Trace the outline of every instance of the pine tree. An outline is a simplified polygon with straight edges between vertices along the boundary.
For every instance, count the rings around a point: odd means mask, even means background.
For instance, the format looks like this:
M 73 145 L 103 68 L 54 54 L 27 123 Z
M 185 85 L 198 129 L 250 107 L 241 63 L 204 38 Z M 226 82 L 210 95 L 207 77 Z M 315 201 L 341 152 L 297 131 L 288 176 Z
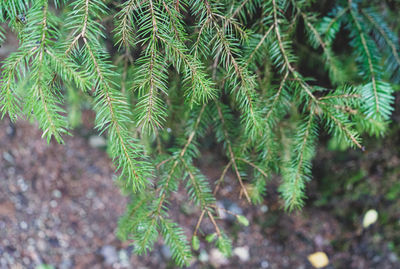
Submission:
M 0 22 L 17 35 L 20 46 L 1 63 L 0 106 L 2 116 L 6 115 L 13 121 L 22 116 L 36 120 L 48 142 L 53 138 L 60 144 L 74 125 L 69 116 L 84 103 L 89 103 L 96 114 L 96 130 L 108 137 L 108 153 L 113 158 L 120 188 L 132 198 L 119 222 L 118 237 L 133 241 L 135 253 L 149 252 L 160 235 L 171 250 L 173 259 L 181 266 L 190 264 L 192 252 L 184 231 L 169 215 L 169 201 L 181 184 L 187 190 L 187 199 L 199 207 L 201 212 L 192 236 L 192 248 L 199 249 L 199 227 L 206 218 L 215 226 L 215 233 L 207 236 L 207 241 L 212 242 L 227 256 L 231 254 L 231 241 L 218 224 L 216 200 L 227 171 L 231 168 L 236 176 L 241 196 L 250 203 L 260 203 L 265 195 L 268 179 L 273 175 L 281 175 L 280 191 L 286 211 L 298 209 L 304 205 L 307 184 L 312 178 L 312 163 L 320 134 L 326 132 L 343 147 L 351 147 L 364 151 L 361 135 L 383 135 L 389 123 L 394 101 L 393 90 L 400 81 L 399 41 L 392 26 L 395 17 L 386 2 L 354 0 L 328 2 L 281 0 L 145 0 L 110 1 L 106 0 L 9 0 L 0 2 Z M 201 173 L 194 160 L 201 158 L 201 144 L 206 135 L 215 137 L 215 143 L 221 144 L 227 161 L 220 178 L 213 182 Z M 315 77 L 305 76 L 300 59 L 313 63 Z M 343 50 L 334 43 L 338 40 L 350 40 Z M 328 81 L 319 86 L 320 73 L 327 73 Z M 249 225 L 245 216 L 234 215 L 241 224 Z M 0 42 L 7 38 L 4 29 L 0 29 Z M 318 12 L 325 3 L 330 7 L 328 11 Z M 165 137 L 175 137 L 172 143 Z M 326 70 L 318 70 L 321 64 Z

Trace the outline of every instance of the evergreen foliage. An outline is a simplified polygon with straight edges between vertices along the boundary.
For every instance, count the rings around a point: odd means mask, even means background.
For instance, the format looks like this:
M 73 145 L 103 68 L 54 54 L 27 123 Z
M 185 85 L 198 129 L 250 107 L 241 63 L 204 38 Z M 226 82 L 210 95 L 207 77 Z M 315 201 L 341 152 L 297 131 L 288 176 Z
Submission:
M 75 124 L 67 117 L 87 101 L 96 113 L 96 129 L 108 137 L 108 151 L 115 164 L 120 188 L 132 198 L 120 220 L 118 237 L 133 240 L 136 254 L 148 253 L 160 235 L 171 250 L 173 259 L 181 266 L 190 264 L 192 254 L 185 232 L 168 214 L 172 196 L 182 186 L 187 190 L 187 199 L 199 207 L 201 213 L 192 238 L 193 250 L 199 249 L 200 225 L 207 217 L 215 227 L 215 233 L 205 239 L 214 243 L 226 256 L 231 254 L 231 239 L 219 228 L 216 200 L 227 171 L 231 168 L 236 176 L 240 193 L 248 202 L 261 203 L 266 191 L 267 181 L 273 175 L 281 175 L 280 192 L 287 210 L 299 209 L 304 205 L 307 182 L 311 180 L 313 159 L 320 133 L 326 132 L 342 145 L 364 151 L 361 135 L 383 135 L 389 123 L 394 101 L 393 91 L 400 81 L 399 40 L 389 19 L 394 17 L 385 2 L 353 0 L 330 2 L 329 10 L 319 15 L 317 1 L 271 0 L 145 0 L 112 1 L 108 0 L 9 0 L 0 2 L 0 43 L 6 39 L 6 31 L 16 34 L 20 46 L 2 62 L 0 88 L 0 111 L 12 120 L 22 116 L 36 120 L 48 142 L 53 138 L 60 144 Z M 215 136 L 215 143 L 221 144 L 227 161 L 220 178 L 214 182 L 206 178 L 196 166 L 195 160 L 201 158 L 201 144 L 206 136 Z M 302 59 L 313 63 L 314 77 L 310 77 L 300 68 Z M 237 215 L 238 222 L 248 226 L 247 218 Z M 318 86 L 324 71 L 329 79 Z M 349 42 L 338 48 L 337 40 Z M 325 71 L 315 70 L 324 65 Z

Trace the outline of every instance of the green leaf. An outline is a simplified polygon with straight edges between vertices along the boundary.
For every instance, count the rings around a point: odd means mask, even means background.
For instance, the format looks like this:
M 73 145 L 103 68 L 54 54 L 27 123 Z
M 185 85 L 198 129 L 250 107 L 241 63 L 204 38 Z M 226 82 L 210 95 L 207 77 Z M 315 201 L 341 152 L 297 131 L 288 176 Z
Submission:
M 212 234 L 207 235 L 205 239 L 206 241 L 210 243 L 214 241 L 216 239 L 217 235 L 216 233 L 212 233 Z
M 223 234 L 219 236 L 216 242 L 217 247 L 221 252 L 224 256 L 229 257 L 232 255 L 232 243 L 230 239 L 224 234 Z
M 237 215 L 236 217 L 238 222 L 243 225 L 245 226 L 249 226 L 249 222 L 247 218 L 245 216 L 241 215 Z
M 198 249 L 199 251 L 200 245 L 200 241 L 197 235 L 196 235 L 192 237 L 192 246 L 193 250 L 197 251 Z

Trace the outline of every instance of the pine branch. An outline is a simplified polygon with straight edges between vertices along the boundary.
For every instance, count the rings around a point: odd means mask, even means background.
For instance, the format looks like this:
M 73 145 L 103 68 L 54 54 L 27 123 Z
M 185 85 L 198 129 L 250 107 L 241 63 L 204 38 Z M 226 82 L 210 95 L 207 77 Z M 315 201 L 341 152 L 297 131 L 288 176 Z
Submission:
M 268 176 L 266 172 L 265 172 L 259 167 L 250 161 L 247 160 L 243 158 L 236 158 L 239 160 L 248 164 L 254 168 L 258 171 L 266 178 L 268 178 Z
M 83 91 L 87 91 L 91 88 L 91 84 L 87 73 L 83 71 L 80 71 L 78 66 L 63 54 L 59 54 L 54 51 L 50 48 L 46 48 L 46 53 L 51 57 L 50 61 L 54 69 L 57 73 L 59 75 L 63 78 L 64 81 L 70 81 L 74 83 L 77 87 Z
M 263 127 L 261 116 L 255 100 L 257 100 L 257 95 L 255 91 L 256 84 L 253 76 L 250 75 L 244 64 L 239 63 L 234 54 L 234 50 L 228 36 L 224 35 L 224 29 L 219 26 L 215 19 L 216 13 L 214 13 L 209 2 L 204 0 L 204 2 L 208 16 L 212 24 L 216 30 L 216 36 L 220 39 L 216 39 L 216 48 L 213 50 L 217 52 L 215 58 L 221 57 L 221 59 L 224 63 L 224 67 L 228 73 L 228 77 L 234 78 L 229 81 L 230 88 L 232 89 L 231 93 L 235 98 L 240 110 L 242 111 L 242 117 L 245 124 L 245 129 L 251 138 L 257 135 L 261 135 Z
M 400 58 L 396 44 L 390 39 L 387 33 L 379 24 L 376 20 L 376 18 L 364 10 L 362 10 L 363 15 L 368 19 L 379 32 L 382 36 L 387 44 L 390 48 L 393 56 L 399 66 L 400 66 Z
M 213 242 L 226 257 L 232 253 L 232 243 L 219 224 L 215 203 L 228 171 L 232 169 L 240 186 L 239 199 L 243 194 L 248 202 L 261 203 L 265 192 L 269 175 L 275 173 L 283 176 L 279 190 L 288 211 L 304 206 L 306 186 L 312 175 L 311 165 L 317 143 L 319 126 L 323 125 L 340 146 L 364 149 L 361 140 L 362 134 L 382 135 L 388 127 L 394 103 L 393 90 L 399 79 L 400 64 L 398 39 L 385 21 L 389 15 L 375 11 L 388 9 L 385 3 L 365 9 L 366 1 L 351 1 L 345 6 L 335 5 L 321 18 L 315 5 L 308 1 L 249 0 L 239 1 L 183 0 L 129 0 L 118 3 L 100 0 L 55 0 L 49 4 L 47 0 L 27 1 L 0 1 L 0 23 L 8 26 L 6 35 L 0 26 L 0 44 L 7 37 L 9 28 L 18 39 L 19 48 L 3 61 L 0 82 L 0 110 L 3 118 L 6 113 L 13 121 L 22 116 L 36 118 L 48 141 L 53 137 L 61 143 L 68 126 L 67 120 L 80 114 L 79 109 L 90 104 L 96 113 L 95 127 L 108 138 L 107 150 L 119 174 L 118 185 L 131 198 L 124 215 L 119 222 L 117 236 L 123 240 L 133 240 L 135 252 L 139 254 L 150 252 L 161 235 L 168 246 L 176 263 L 181 266 L 190 265 L 192 255 L 183 229 L 169 219 L 170 199 L 184 181 L 188 202 L 193 202 L 201 210 L 192 238 L 193 250 L 200 248 L 199 228 L 206 215 L 215 231 L 207 236 L 206 241 Z M 221 148 L 228 159 L 219 178 L 213 182 L 206 178 L 196 164 L 209 141 Z M 319 85 L 318 78 L 325 77 L 323 71 L 305 68 L 320 63 L 325 63 L 328 80 L 323 81 L 324 85 L 340 85 L 332 89 Z M 350 44 L 343 50 L 332 49 L 338 35 Z M 250 224 L 247 219 L 228 210 L 243 226 Z M 303 28 L 309 43 L 304 45 L 297 35 Z M 306 78 L 298 71 L 308 69 Z M 114 30 L 107 32 L 113 19 Z M 155 177 L 155 187 L 150 186 Z M 213 192 L 209 183 L 215 184 Z M 210 140 L 213 131 L 215 138 Z
M 32 32 L 27 35 L 28 40 L 34 40 L 39 39 L 39 43 L 37 46 L 29 45 L 34 42 L 25 41 L 30 44 L 26 45 L 35 48 L 33 57 L 32 58 L 32 74 L 33 86 L 31 92 L 31 97 L 38 102 L 33 102 L 31 108 L 35 116 L 39 123 L 40 128 L 44 130 L 42 136 L 46 136 L 48 143 L 53 135 L 57 142 L 63 143 L 63 140 L 60 134 L 67 133 L 65 117 L 60 114 L 66 112 L 59 107 L 58 100 L 50 91 L 48 86 L 49 76 L 48 70 L 46 68 L 46 50 L 48 30 L 48 4 L 46 0 L 36 3 L 31 14 L 32 17 L 36 17 L 36 12 L 42 14 L 37 16 L 39 20 L 30 22 L 36 25 L 32 27 Z
M 392 109 L 391 105 L 393 102 L 392 89 L 390 85 L 379 81 L 380 77 L 380 72 L 378 65 L 377 53 L 373 50 L 374 46 L 365 34 L 352 5 L 352 1 L 349 0 L 349 4 L 350 14 L 358 34 L 359 41 L 363 50 L 359 52 L 360 56 L 366 59 L 367 67 L 366 77 L 370 78 L 371 82 L 363 86 L 361 92 L 365 101 L 365 109 L 367 117 L 371 117 L 374 119 L 381 117 L 385 120 L 389 119 Z
M 177 70 L 180 70 L 180 63 L 184 63 L 184 75 L 183 82 L 191 84 L 190 90 L 186 91 L 186 95 L 190 101 L 188 102 L 191 104 L 199 104 L 206 103 L 212 98 L 216 97 L 216 91 L 213 83 L 204 72 L 204 68 L 200 61 L 190 55 L 188 50 L 178 41 L 173 42 L 172 40 L 168 41 L 166 39 L 162 39 L 166 45 L 170 55 L 175 55 L 176 62 L 174 63 Z
M 193 200 L 200 206 L 201 210 L 210 206 L 215 203 L 215 200 L 208 183 L 206 178 L 197 171 L 193 166 L 189 166 L 182 157 L 180 159 L 184 166 L 186 170 L 185 171 L 188 175 L 190 180 L 188 180 L 187 189 L 188 187 L 188 193 L 192 200 Z
M 326 55 L 327 64 L 328 68 L 333 69 L 338 69 L 337 64 L 337 63 L 334 59 L 331 51 L 327 44 L 322 40 L 322 38 L 315 27 L 312 25 L 307 15 L 299 9 L 299 11 L 304 20 L 305 24 L 309 30 L 312 37 L 311 39 L 314 47 L 320 46 L 323 50 L 324 54 L 325 57 Z M 333 73 L 337 73 L 340 71 L 334 70 Z
M 98 120 L 97 128 L 103 130 L 108 129 L 107 124 L 110 124 L 110 140 L 112 143 L 112 155 L 114 160 L 118 159 L 118 164 L 117 168 L 121 170 L 121 177 L 126 177 L 134 192 L 138 191 L 144 188 L 148 181 L 152 169 L 151 169 L 149 164 L 143 161 L 140 162 L 135 159 L 141 156 L 140 155 L 141 151 L 130 136 L 124 122 L 121 119 L 128 120 L 130 119 L 125 117 L 130 114 L 126 103 L 116 91 L 111 88 L 109 83 L 106 79 L 98 60 L 86 38 L 83 38 L 85 44 L 85 48 L 90 56 L 92 62 L 97 73 L 98 79 L 100 83 L 99 93 L 97 97 L 97 103 L 103 105 L 101 106 L 97 105 L 98 111 L 97 122 Z M 109 114 L 104 114 L 105 110 L 107 110 Z
M 236 158 L 232 148 L 230 140 L 225 124 L 225 119 L 222 112 L 221 108 L 217 102 L 215 102 L 215 103 L 218 113 L 219 119 L 220 117 L 222 127 L 226 142 L 230 160 L 231 160 L 235 172 L 242 190 L 248 202 L 251 203 L 251 200 L 246 188 L 244 185 L 241 174 L 240 173 L 238 167 L 236 163 Z
M 186 96 L 190 99 L 189 104 L 200 104 L 205 103 L 216 95 L 215 90 L 213 87 L 213 83 L 208 79 L 204 71 L 204 68 L 201 62 L 196 59 L 196 57 L 192 57 L 185 45 L 182 42 L 184 34 L 180 32 L 178 40 L 173 37 L 175 36 L 170 36 L 169 30 L 161 18 L 163 14 L 161 10 L 149 0 L 149 9 L 153 35 L 151 39 L 153 43 L 156 39 L 162 42 L 166 49 L 166 50 L 171 57 L 173 64 L 179 73 L 183 67 L 184 82 L 191 85 L 186 92 Z M 177 25 L 170 22 L 173 26 L 172 28 L 177 31 L 183 27 Z M 172 18 L 175 16 L 168 15 Z M 168 14 L 169 9 L 166 9 Z
M 287 164 L 283 172 L 283 182 L 280 188 L 280 190 L 285 201 L 285 209 L 290 211 L 297 208 L 301 208 L 304 204 L 305 190 L 305 183 L 310 180 L 311 168 L 310 160 L 313 156 L 314 148 L 315 147 L 314 142 L 317 136 L 317 132 L 315 122 L 315 114 L 312 108 L 308 117 L 298 128 L 296 131 L 294 156 L 291 163 Z
M 25 13 L 29 4 L 29 1 L 21 0 L 10 0 L 6 1 L 1 1 L 0 4 L 0 20 L 4 19 L 8 19 L 12 20 L 13 19 L 18 18 L 18 16 Z
M 334 25 L 338 22 L 341 17 L 343 16 L 349 11 L 349 7 L 344 7 L 346 8 L 343 8 L 337 13 L 335 17 L 332 18 L 325 28 L 324 32 L 323 30 L 323 35 L 325 35 L 329 33 Z
M 168 176 L 165 181 L 162 185 L 162 188 L 159 195 L 159 200 L 157 208 L 155 212 L 154 211 L 154 216 L 159 216 L 165 200 L 167 197 L 167 192 L 165 192 L 169 189 L 169 185 L 172 179 L 174 172 L 182 158 L 184 157 L 187 150 L 190 145 L 195 137 L 198 128 L 202 117 L 205 110 L 206 106 L 204 103 L 200 110 L 192 130 L 188 137 L 188 138 L 185 144 L 181 150 L 176 156 L 175 154 L 175 160 L 168 174 Z
M 167 115 L 163 101 L 158 96 L 159 91 L 167 95 L 167 86 L 166 65 L 161 56 L 158 55 L 158 52 L 155 47 L 155 42 L 152 42 L 148 57 L 147 54 L 137 61 L 138 67 L 135 84 L 137 84 L 137 88 L 140 97 L 135 109 L 136 120 L 138 125 L 142 125 L 142 130 L 145 132 L 154 133 L 157 129 L 162 127 Z M 148 72 L 143 72 L 143 70 L 148 70 Z
M 316 98 L 312 93 L 311 87 L 302 79 L 298 73 L 294 68 L 291 63 L 293 59 L 289 59 L 285 46 L 283 42 L 281 33 L 279 28 L 278 15 L 278 8 L 275 0 L 272 0 L 273 19 L 274 29 L 276 36 L 279 49 L 281 54 L 283 58 L 284 65 L 290 72 L 300 85 L 311 98 L 314 101 L 316 101 Z M 283 71 L 282 69 L 281 72 Z
M 157 230 L 158 226 L 156 220 L 157 219 L 147 219 L 145 218 L 140 221 L 140 226 L 138 226 L 136 231 L 133 233 L 134 237 L 133 236 L 135 248 L 134 250 L 136 254 L 147 254 L 147 252 L 151 250 L 153 246 L 159 235 Z
M 18 80 L 19 81 L 23 79 L 29 59 L 37 48 L 35 47 L 31 49 L 26 51 L 20 50 L 11 54 L 7 59 L 3 66 L 1 83 L 0 84 L 0 102 L 2 115 L 1 119 L 7 113 L 12 121 L 15 121 L 20 113 L 20 98 L 15 92 L 15 81 Z
M 100 13 L 104 13 L 104 4 L 98 0 L 75 0 L 75 8 L 72 12 L 70 25 L 75 20 L 79 20 L 83 17 L 82 24 L 73 30 L 75 34 L 73 39 L 66 51 L 66 55 L 77 48 L 78 42 L 81 38 L 84 45 L 80 52 L 84 53 L 90 79 L 93 81 L 96 92 L 96 103 L 95 108 L 97 112 L 96 120 L 98 129 L 102 132 L 108 130 L 112 158 L 115 162 L 117 168 L 120 172 L 120 179 L 126 179 L 125 184 L 126 187 L 130 186 L 133 192 L 141 190 L 146 186 L 152 173 L 152 167 L 143 157 L 143 150 L 136 140 L 130 137 L 127 124 L 132 118 L 128 104 L 125 99 L 119 92 L 115 90 L 111 78 L 114 74 L 110 70 L 111 66 L 104 61 L 105 56 L 101 49 L 97 49 L 98 43 L 97 36 L 102 34 L 98 24 L 90 16 L 99 17 L 99 14 L 91 15 L 91 12 L 95 10 Z
M 118 45 L 120 50 L 122 46 L 127 50 L 129 46 L 134 46 L 134 27 L 133 29 L 134 19 L 133 12 L 137 10 L 138 8 L 137 4 L 137 0 L 129 0 L 121 4 L 120 3 L 121 10 L 115 15 L 116 21 L 116 26 L 114 30 L 116 41 L 116 45 Z
M 279 99 L 281 98 L 283 89 L 287 80 L 289 73 L 290 72 L 286 72 L 281 82 L 278 90 L 268 108 L 268 112 L 265 117 L 265 119 L 271 129 L 272 125 L 270 119 L 273 114 L 273 113 L 277 111 L 277 107 Z
M 373 63 L 372 62 L 372 58 L 371 54 L 370 49 L 367 44 L 366 38 L 359 22 L 358 21 L 357 17 L 354 13 L 353 9 L 351 7 L 352 2 L 353 1 L 349 0 L 349 7 L 350 13 L 357 28 L 365 54 L 367 58 L 368 62 L 368 66 L 370 73 L 371 79 L 371 83 L 373 91 L 375 107 L 376 114 L 379 114 L 379 102 L 376 83 L 376 76 Z
M 166 243 L 171 249 L 172 257 L 179 266 L 189 266 L 192 256 L 190 248 L 186 237 L 182 229 L 178 225 L 163 218 L 160 218 L 161 224 L 162 233 Z
M 329 107 L 321 106 L 324 111 L 325 116 L 326 114 L 327 126 L 334 137 L 342 137 L 346 138 L 349 143 L 359 148 L 363 151 L 366 149 L 361 145 L 359 136 L 356 131 L 351 129 L 352 125 L 348 120 L 346 116 L 340 113 L 334 113 Z
M 245 64 L 245 66 L 249 66 L 248 65 L 252 60 L 257 52 L 265 41 L 269 35 L 272 30 L 274 29 L 274 25 L 271 25 L 262 37 L 248 58 Z
M 371 33 L 380 50 L 385 58 L 384 66 L 386 67 L 386 71 L 389 75 L 388 77 L 394 82 L 398 82 L 400 78 L 400 60 L 399 51 L 400 49 L 398 45 L 399 40 L 395 33 L 391 30 L 379 13 L 375 12 L 373 8 L 363 9 L 362 8 L 361 12 L 367 20 L 367 24 L 371 27 Z

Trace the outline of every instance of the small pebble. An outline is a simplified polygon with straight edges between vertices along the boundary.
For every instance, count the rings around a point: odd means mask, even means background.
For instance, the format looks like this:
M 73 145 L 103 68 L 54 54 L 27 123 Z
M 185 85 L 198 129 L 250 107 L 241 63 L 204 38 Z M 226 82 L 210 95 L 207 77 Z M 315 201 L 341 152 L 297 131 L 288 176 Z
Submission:
M 235 222 L 236 220 L 236 218 L 232 213 L 234 214 L 241 215 L 243 214 L 243 210 L 240 208 L 238 204 L 228 199 L 223 199 L 225 200 L 219 201 L 217 202 L 218 212 L 221 219 L 227 219 L 228 221 Z M 225 209 L 231 212 L 231 214 L 229 214 L 223 209 Z
M 96 196 L 96 193 L 93 189 L 89 189 L 86 194 L 86 198 L 90 199 Z
M 56 208 L 58 204 L 57 201 L 53 200 L 50 201 L 50 205 L 52 208 Z
M 316 268 L 322 268 L 328 265 L 329 263 L 329 259 L 325 252 L 318 251 L 307 256 L 307 258 L 312 265 Z
M 130 265 L 129 257 L 127 251 L 123 249 L 121 249 L 118 253 L 118 255 L 121 266 L 125 267 L 129 267 Z
M 239 258 L 242 262 L 246 262 L 250 259 L 249 248 L 248 246 L 243 246 L 245 247 L 236 247 L 233 251 L 234 254 L 239 257 Z
M 86 233 L 86 234 L 88 238 L 93 238 L 94 234 L 91 230 L 88 230 Z
M 16 170 L 15 171 L 15 167 L 9 167 L 7 170 L 7 172 L 9 176 L 14 175 Z
M 20 222 L 20 228 L 24 230 L 26 230 L 28 228 L 28 224 L 24 221 Z
M 169 247 L 165 245 L 164 244 L 161 248 L 161 253 L 165 260 L 169 260 L 170 259 L 172 255 L 171 251 Z
M 44 251 L 46 250 L 46 242 L 43 240 L 41 239 L 37 241 L 37 246 L 38 250 L 43 252 Z
M 16 133 L 16 129 L 14 124 L 12 123 L 10 123 L 6 128 L 6 133 L 10 138 L 14 137 Z
M 209 257 L 208 253 L 204 250 L 202 249 L 200 252 L 199 256 L 198 257 L 199 261 L 203 262 L 204 263 L 208 262 L 209 258 Z
M 9 152 L 5 151 L 4 153 L 3 151 L 3 156 L 4 160 L 11 164 L 15 164 L 15 162 L 14 158 Z
M 105 263 L 109 265 L 111 265 L 117 262 L 118 262 L 118 255 L 117 251 L 115 247 L 111 245 L 105 245 L 100 249 L 100 253 L 104 259 Z
M 59 268 L 62 269 L 66 269 L 73 268 L 73 261 L 70 259 L 63 259 L 63 260 L 60 265 Z
M 268 212 L 269 209 L 267 205 L 262 205 L 260 208 L 261 212 L 264 213 Z
M 224 205 L 219 201 L 217 201 L 216 206 L 217 204 L 218 217 L 219 215 L 220 219 L 225 219 L 227 218 L 227 214 L 224 209 L 225 209 Z
M 89 144 L 91 147 L 98 148 L 105 147 L 106 145 L 106 141 L 103 137 L 99 136 L 90 136 L 89 140 Z
M 394 253 L 390 253 L 389 256 L 389 260 L 393 263 L 398 262 L 398 258 L 396 254 Z
M 22 259 L 24 264 L 27 265 L 31 264 L 31 262 L 29 258 L 27 257 L 25 257 Z
M 374 209 L 370 209 L 365 213 L 362 224 L 364 228 L 367 228 L 376 222 L 378 218 L 378 212 Z
M 228 210 L 233 213 L 239 215 L 243 215 L 243 211 L 242 208 L 240 208 L 238 204 L 234 202 L 230 202 L 232 203 L 228 206 Z M 232 217 L 234 218 L 233 215 Z
M 62 194 L 60 190 L 56 189 L 54 190 L 53 190 L 52 194 L 54 198 L 61 198 L 62 196 Z
M 228 260 L 218 249 L 214 248 L 210 250 L 210 262 L 213 266 L 218 268 L 219 267 L 223 265 L 227 265 L 229 262 Z
M 21 191 L 24 192 L 28 190 L 28 186 L 25 181 L 22 177 L 19 177 L 17 181 L 17 183 Z
M 266 260 L 265 260 L 261 262 L 261 267 L 264 268 L 269 268 L 269 262 Z
M 61 247 L 66 248 L 69 246 L 69 245 L 68 241 L 64 240 L 60 240 L 59 243 Z

